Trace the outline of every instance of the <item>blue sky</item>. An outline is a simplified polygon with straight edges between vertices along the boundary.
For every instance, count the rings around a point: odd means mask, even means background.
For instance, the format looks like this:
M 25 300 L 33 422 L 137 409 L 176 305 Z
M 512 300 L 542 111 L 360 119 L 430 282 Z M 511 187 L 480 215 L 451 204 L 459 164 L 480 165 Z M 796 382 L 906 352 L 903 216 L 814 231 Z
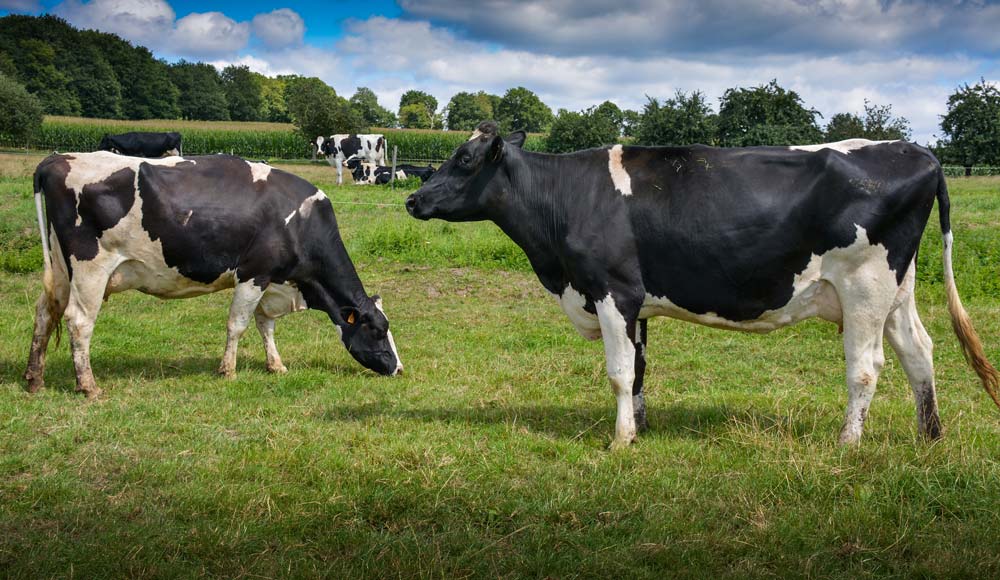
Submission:
M 895 113 L 910 119 L 916 142 L 933 142 L 949 95 L 960 84 L 1000 80 L 1000 0 L 762 0 L 755 2 L 717 0 L 433 0 L 292 2 L 160 0 L 0 0 L 0 12 L 55 13 L 77 26 L 115 32 L 167 59 L 203 60 L 221 67 L 236 62 L 266 74 L 298 73 L 322 78 L 347 97 L 360 85 L 373 89 L 384 106 L 394 110 L 403 91 L 414 88 L 432 93 L 443 106 L 454 92 L 484 90 L 499 94 L 516 85 L 533 89 L 550 107 L 578 110 L 610 99 L 623 107 L 641 109 L 647 95 L 666 99 L 678 91 L 702 90 L 714 104 L 727 88 L 760 85 L 773 79 L 798 93 L 827 119 L 837 112 L 862 112 L 865 100 L 892 105 Z

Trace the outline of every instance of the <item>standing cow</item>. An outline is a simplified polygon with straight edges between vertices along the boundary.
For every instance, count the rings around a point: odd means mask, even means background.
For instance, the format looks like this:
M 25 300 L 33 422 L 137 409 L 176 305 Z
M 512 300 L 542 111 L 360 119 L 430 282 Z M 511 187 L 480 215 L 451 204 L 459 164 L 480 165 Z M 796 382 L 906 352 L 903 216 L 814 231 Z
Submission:
M 492 220 L 525 251 L 536 274 L 585 338 L 603 338 L 607 365 L 618 408 L 613 448 L 628 446 L 645 423 L 643 384 L 648 317 L 666 316 L 720 328 L 764 333 L 814 316 L 842 325 L 847 369 L 848 402 L 840 442 L 858 443 L 884 360 L 883 335 L 897 353 L 915 394 L 919 432 L 931 439 L 941 436 L 930 339 L 920 321 L 914 301 L 915 254 L 936 198 L 944 240 L 944 271 L 950 317 L 965 355 L 996 405 L 999 374 L 989 362 L 958 295 L 953 275 L 949 201 L 941 166 L 928 150 L 909 143 L 854 140 L 818 146 L 723 149 L 708 147 L 604 147 L 560 156 L 523 151 L 524 132 L 501 137 L 494 122 L 483 123 L 426 184 L 408 198 L 405 206 L 414 218 L 456 221 Z
M 165 156 L 177 156 L 182 155 L 182 137 L 180 133 L 174 132 L 163 133 L 159 132 L 129 132 L 124 134 L 112 135 L 105 134 L 98 146 L 98 150 L 131 156 L 150 158 L 157 158 Z
M 376 165 L 385 165 L 386 142 L 382 134 L 336 134 L 328 137 L 318 136 L 314 142 L 318 152 L 326 156 L 328 163 L 337 168 L 338 185 L 342 184 L 343 165 L 348 160 L 354 158 L 364 159 Z
M 364 366 L 386 376 L 400 373 L 402 368 L 379 297 L 367 295 L 341 240 L 332 206 L 324 194 L 301 177 L 227 155 L 147 160 L 101 152 L 50 156 L 39 165 L 34 175 L 35 198 L 42 235 L 45 268 L 42 293 L 37 303 L 34 335 L 25 377 L 31 392 L 43 387 L 45 353 L 51 333 L 65 314 L 70 335 L 78 390 L 93 398 L 100 393 L 90 367 L 89 345 L 101 304 L 109 294 L 133 289 L 163 298 L 184 298 L 235 287 L 227 328 L 228 338 L 219 373 L 234 376 L 238 341 L 254 315 L 268 354 L 268 368 L 279 373 L 284 370 L 273 343 L 274 318 L 306 307 L 326 312 L 351 355 Z

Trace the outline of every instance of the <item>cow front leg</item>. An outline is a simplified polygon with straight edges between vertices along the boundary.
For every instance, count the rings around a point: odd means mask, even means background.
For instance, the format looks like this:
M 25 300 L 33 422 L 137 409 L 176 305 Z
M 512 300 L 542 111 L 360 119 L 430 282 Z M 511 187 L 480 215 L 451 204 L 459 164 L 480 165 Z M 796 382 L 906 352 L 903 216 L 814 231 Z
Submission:
M 262 297 L 265 289 L 257 284 L 252 280 L 236 284 L 227 325 L 227 343 L 221 364 L 218 373 L 228 378 L 235 378 L 236 359 L 238 344 L 240 338 L 248 326 L 250 319 Z
M 337 172 L 337 185 L 342 185 L 342 178 L 343 162 L 338 156 L 335 160 L 335 164 Z
M 632 389 L 632 401 L 637 432 L 641 433 L 647 431 L 649 427 L 646 414 L 646 409 L 644 397 L 644 377 L 646 366 L 647 320 L 643 319 L 638 321 L 638 326 L 635 344 L 635 376 Z
M 283 364 L 275 344 L 274 333 L 276 319 L 268 317 L 259 307 L 255 313 L 256 326 L 263 340 L 267 359 L 267 371 L 280 374 L 286 373 L 287 369 Z
M 605 349 L 607 371 L 617 403 L 617 412 L 615 434 L 611 446 L 612 450 L 625 448 L 634 441 L 637 431 L 633 403 L 633 388 L 636 376 L 635 367 L 636 356 L 635 339 L 635 319 L 632 315 L 630 321 L 619 309 L 611 295 L 595 303 Z

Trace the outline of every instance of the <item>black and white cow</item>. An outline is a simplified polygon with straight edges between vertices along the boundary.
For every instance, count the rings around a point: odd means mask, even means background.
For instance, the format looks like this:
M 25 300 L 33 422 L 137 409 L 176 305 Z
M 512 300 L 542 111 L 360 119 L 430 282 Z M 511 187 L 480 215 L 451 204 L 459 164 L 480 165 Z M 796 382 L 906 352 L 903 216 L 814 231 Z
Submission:
M 380 134 L 336 134 L 328 137 L 318 136 L 314 142 L 318 152 L 326 156 L 328 163 L 337 168 L 338 184 L 343 184 L 342 175 L 343 163 L 352 158 L 358 158 L 366 160 L 376 165 L 385 165 L 386 143 L 384 136 Z
M 645 424 L 643 388 L 647 318 L 665 316 L 725 329 L 764 333 L 815 316 L 842 325 L 847 368 L 848 402 L 840 442 L 858 442 L 884 359 L 883 335 L 897 353 L 915 394 L 919 432 L 932 439 L 940 435 L 930 338 L 920 322 L 914 300 L 914 258 L 934 200 L 938 200 L 944 243 L 944 269 L 950 317 L 966 356 L 997 405 L 998 374 L 988 360 L 959 298 L 952 273 L 949 199 L 940 165 L 928 150 L 910 143 L 855 140 L 816 146 L 725 149 L 706 147 L 605 147 L 558 156 L 522 151 L 523 131 L 501 138 L 494 123 L 483 123 L 425 185 L 407 198 L 406 207 L 415 218 L 455 221 L 492 220 L 525 251 L 542 284 L 553 294 L 580 333 L 590 339 L 603 338 L 608 372 L 619 405 L 613 447 L 627 446 Z
M 111 152 L 123 155 L 150 158 L 157 158 L 165 156 L 177 156 L 182 155 L 182 138 L 180 133 L 174 132 L 161 133 L 157 132 L 131 132 L 117 135 L 104 135 L 98 146 L 98 150 Z
M 346 165 L 351 172 L 355 184 L 386 184 L 390 182 L 392 175 L 392 168 L 387 166 L 379 166 L 365 162 L 357 158 L 347 160 Z M 418 177 L 422 182 L 426 182 L 435 171 L 431 165 L 424 167 L 406 164 L 401 164 L 396 167 L 396 179 L 405 179 L 409 177 Z
M 273 338 L 274 320 L 284 314 L 309 307 L 327 313 L 351 355 L 364 366 L 386 376 L 403 370 L 379 297 L 367 295 L 342 242 L 332 207 L 324 193 L 300 177 L 232 156 L 175 157 L 152 160 L 99 152 L 48 156 L 36 169 L 34 179 L 36 204 L 42 231 L 45 270 L 42 293 L 37 302 L 35 328 L 25 377 L 32 392 L 43 387 L 45 355 L 50 335 L 65 314 L 70 335 L 78 390 L 92 397 L 100 393 L 90 367 L 89 344 L 103 300 L 110 294 L 132 289 L 163 298 L 185 298 L 235 287 L 227 328 L 228 338 L 219 373 L 234 376 L 238 340 L 254 316 L 266 346 L 269 371 L 284 372 Z

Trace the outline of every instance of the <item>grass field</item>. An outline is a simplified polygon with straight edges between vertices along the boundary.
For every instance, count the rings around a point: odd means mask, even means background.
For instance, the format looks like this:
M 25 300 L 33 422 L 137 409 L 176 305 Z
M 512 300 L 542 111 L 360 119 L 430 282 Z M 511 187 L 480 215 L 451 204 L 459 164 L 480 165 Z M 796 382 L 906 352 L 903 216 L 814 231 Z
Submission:
M 46 391 L 26 394 L 21 379 L 30 339 L 34 303 L 40 288 L 30 173 L 38 158 L 0 155 L 0 311 L 8 322 L 0 327 L 0 577 L 302 577 L 935 578 L 996 578 L 1000 573 L 1000 415 L 963 361 L 948 321 L 940 270 L 940 235 L 933 217 L 921 251 L 917 304 L 933 339 L 944 437 L 933 445 L 917 439 L 912 397 L 901 367 L 889 356 L 860 447 L 843 449 L 835 444 L 846 398 L 842 349 L 835 326 L 813 321 L 767 335 L 743 335 L 658 318 L 651 323 L 647 383 L 651 430 L 625 452 L 607 452 L 615 414 L 600 343 L 584 342 L 534 278 L 519 250 L 490 225 L 416 222 L 400 207 L 404 193 L 382 188 L 336 187 L 333 169 L 296 167 L 326 191 L 334 202 L 345 240 L 369 292 L 382 293 L 406 370 L 401 378 L 380 378 L 353 363 L 323 316 L 307 311 L 280 320 L 276 339 L 290 373 L 279 377 L 265 373 L 263 349 L 252 330 L 243 339 L 235 381 L 214 376 L 223 348 L 229 293 L 168 303 L 136 293 L 113 295 L 103 308 L 93 343 L 92 362 L 104 395 L 92 404 L 75 395 L 67 341 L 50 351 Z M 958 287 L 995 363 L 1000 354 L 1000 178 L 971 178 L 951 181 Z

